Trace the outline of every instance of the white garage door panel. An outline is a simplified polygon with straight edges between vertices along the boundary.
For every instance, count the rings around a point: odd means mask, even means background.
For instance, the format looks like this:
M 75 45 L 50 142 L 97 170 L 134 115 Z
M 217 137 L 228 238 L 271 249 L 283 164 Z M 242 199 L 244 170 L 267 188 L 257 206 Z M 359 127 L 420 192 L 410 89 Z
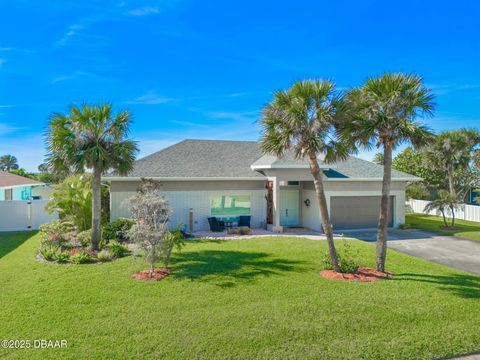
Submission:
M 331 219 L 334 230 L 337 229 L 350 229 L 373 228 L 377 227 L 380 208 L 381 196 L 359 196 L 349 197 L 338 196 L 336 197 L 331 197 Z M 393 207 L 394 197 L 391 195 L 389 210 L 389 227 L 393 226 Z

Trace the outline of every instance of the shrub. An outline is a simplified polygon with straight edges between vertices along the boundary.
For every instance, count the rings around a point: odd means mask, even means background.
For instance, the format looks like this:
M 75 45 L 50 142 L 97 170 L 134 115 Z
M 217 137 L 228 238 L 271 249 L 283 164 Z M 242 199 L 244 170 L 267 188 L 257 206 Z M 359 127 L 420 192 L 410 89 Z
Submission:
M 109 250 L 104 249 L 104 250 L 101 251 L 97 253 L 97 259 L 102 262 L 107 262 L 113 260 L 114 256 Z
M 93 257 L 86 252 L 84 251 L 82 251 L 70 256 L 70 261 L 75 264 L 80 264 L 89 263 L 93 261 L 94 260 Z
M 68 238 L 69 233 L 73 231 L 71 224 L 57 220 L 56 220 L 40 225 L 40 232 L 41 242 L 43 243 L 55 245 L 59 247 L 64 245 L 68 242 Z
M 105 225 L 103 229 L 102 236 L 107 242 L 111 240 L 117 240 L 120 242 L 124 242 L 128 240 L 126 234 L 131 228 L 135 222 L 134 220 L 126 218 L 120 218 Z
M 90 228 L 89 230 L 85 230 L 77 234 L 76 238 L 80 245 L 85 248 L 89 246 L 91 241 L 92 232 Z
M 406 223 L 401 224 L 399 225 L 399 229 L 403 230 L 410 229 L 412 228 L 410 224 Z
M 358 252 L 354 252 L 352 251 L 350 243 L 344 240 L 343 245 L 343 251 L 338 251 L 338 256 L 340 271 L 343 273 L 354 273 L 358 271 L 360 264 Z M 327 252 L 324 256 L 322 260 L 325 269 L 333 270 L 333 267 L 329 253 Z
M 69 253 L 68 253 L 64 251 L 58 251 L 54 259 L 56 261 L 63 263 L 68 262 L 70 261 L 70 257 Z
M 119 258 L 124 256 L 129 252 L 127 247 L 115 241 L 111 241 L 108 245 L 109 252 L 115 257 Z
M 40 245 L 39 252 L 40 254 L 45 260 L 50 261 L 56 261 L 58 254 L 62 252 L 62 251 L 59 245 L 45 243 Z

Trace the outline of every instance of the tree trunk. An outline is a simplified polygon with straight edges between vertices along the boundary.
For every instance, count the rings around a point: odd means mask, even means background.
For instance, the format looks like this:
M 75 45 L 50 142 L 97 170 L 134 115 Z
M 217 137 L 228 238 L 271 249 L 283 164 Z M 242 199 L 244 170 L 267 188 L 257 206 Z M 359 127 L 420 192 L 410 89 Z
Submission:
M 452 219 L 451 223 L 451 227 L 453 228 L 455 224 L 455 210 L 453 206 L 451 206 Z
M 330 221 L 324 188 L 322 178 L 323 174 L 319 167 L 317 158 L 315 154 L 309 154 L 309 163 L 311 172 L 314 178 L 314 182 L 317 198 L 318 204 L 319 202 L 320 215 L 324 231 L 327 238 L 327 242 L 328 244 L 330 257 L 332 262 L 333 270 L 340 272 L 337 254 L 334 243 L 333 238 L 333 233 L 332 226 Z
M 449 190 L 451 197 L 455 199 L 456 197 L 456 195 L 454 185 L 454 181 L 453 176 L 454 178 L 453 172 L 454 172 L 452 163 L 448 167 L 447 173 L 449 185 Z
M 442 215 L 443 219 L 443 220 L 445 227 L 448 227 L 448 224 L 446 220 L 445 211 L 443 210 L 441 210 Z
M 392 161 L 392 145 L 387 143 L 388 144 L 384 144 L 384 164 L 382 188 L 381 205 L 377 232 L 376 255 L 377 270 L 383 272 L 385 271 L 385 263 L 387 247 L 388 225 L 388 214 L 390 198 L 391 177 Z
M 92 250 L 98 250 L 101 239 L 101 171 L 96 167 L 93 168 L 92 183 L 92 237 L 91 242 Z

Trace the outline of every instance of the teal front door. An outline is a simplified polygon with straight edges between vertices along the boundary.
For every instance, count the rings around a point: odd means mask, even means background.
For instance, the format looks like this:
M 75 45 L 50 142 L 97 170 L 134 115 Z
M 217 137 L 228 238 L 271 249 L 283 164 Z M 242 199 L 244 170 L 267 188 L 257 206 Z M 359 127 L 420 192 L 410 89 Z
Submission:
M 293 189 L 281 189 L 280 192 L 280 226 L 299 226 L 299 190 Z

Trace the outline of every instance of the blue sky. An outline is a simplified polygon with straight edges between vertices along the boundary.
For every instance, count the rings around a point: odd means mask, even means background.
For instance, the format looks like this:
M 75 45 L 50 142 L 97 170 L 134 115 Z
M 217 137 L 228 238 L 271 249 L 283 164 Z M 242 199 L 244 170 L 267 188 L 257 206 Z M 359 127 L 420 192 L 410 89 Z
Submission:
M 65 112 L 70 104 L 111 101 L 118 109 L 128 108 L 136 118 L 131 135 L 140 143 L 141 157 L 185 138 L 256 140 L 259 136 L 258 119 L 260 110 L 271 98 L 272 91 L 287 87 L 296 80 L 321 77 L 334 79 L 341 89 L 359 85 L 367 76 L 389 71 L 416 71 L 437 94 L 437 112 L 427 124 L 436 131 L 461 127 L 477 127 L 480 117 L 480 3 L 476 1 L 287 1 L 236 0 L 224 1 L 141 0 L 70 1 L 54 0 L 44 1 L 0 0 L 0 154 L 9 153 L 17 156 L 21 166 L 34 171 L 45 155 L 43 136 L 48 117 L 53 112 Z M 370 158 L 372 153 L 362 153 L 361 157 Z

